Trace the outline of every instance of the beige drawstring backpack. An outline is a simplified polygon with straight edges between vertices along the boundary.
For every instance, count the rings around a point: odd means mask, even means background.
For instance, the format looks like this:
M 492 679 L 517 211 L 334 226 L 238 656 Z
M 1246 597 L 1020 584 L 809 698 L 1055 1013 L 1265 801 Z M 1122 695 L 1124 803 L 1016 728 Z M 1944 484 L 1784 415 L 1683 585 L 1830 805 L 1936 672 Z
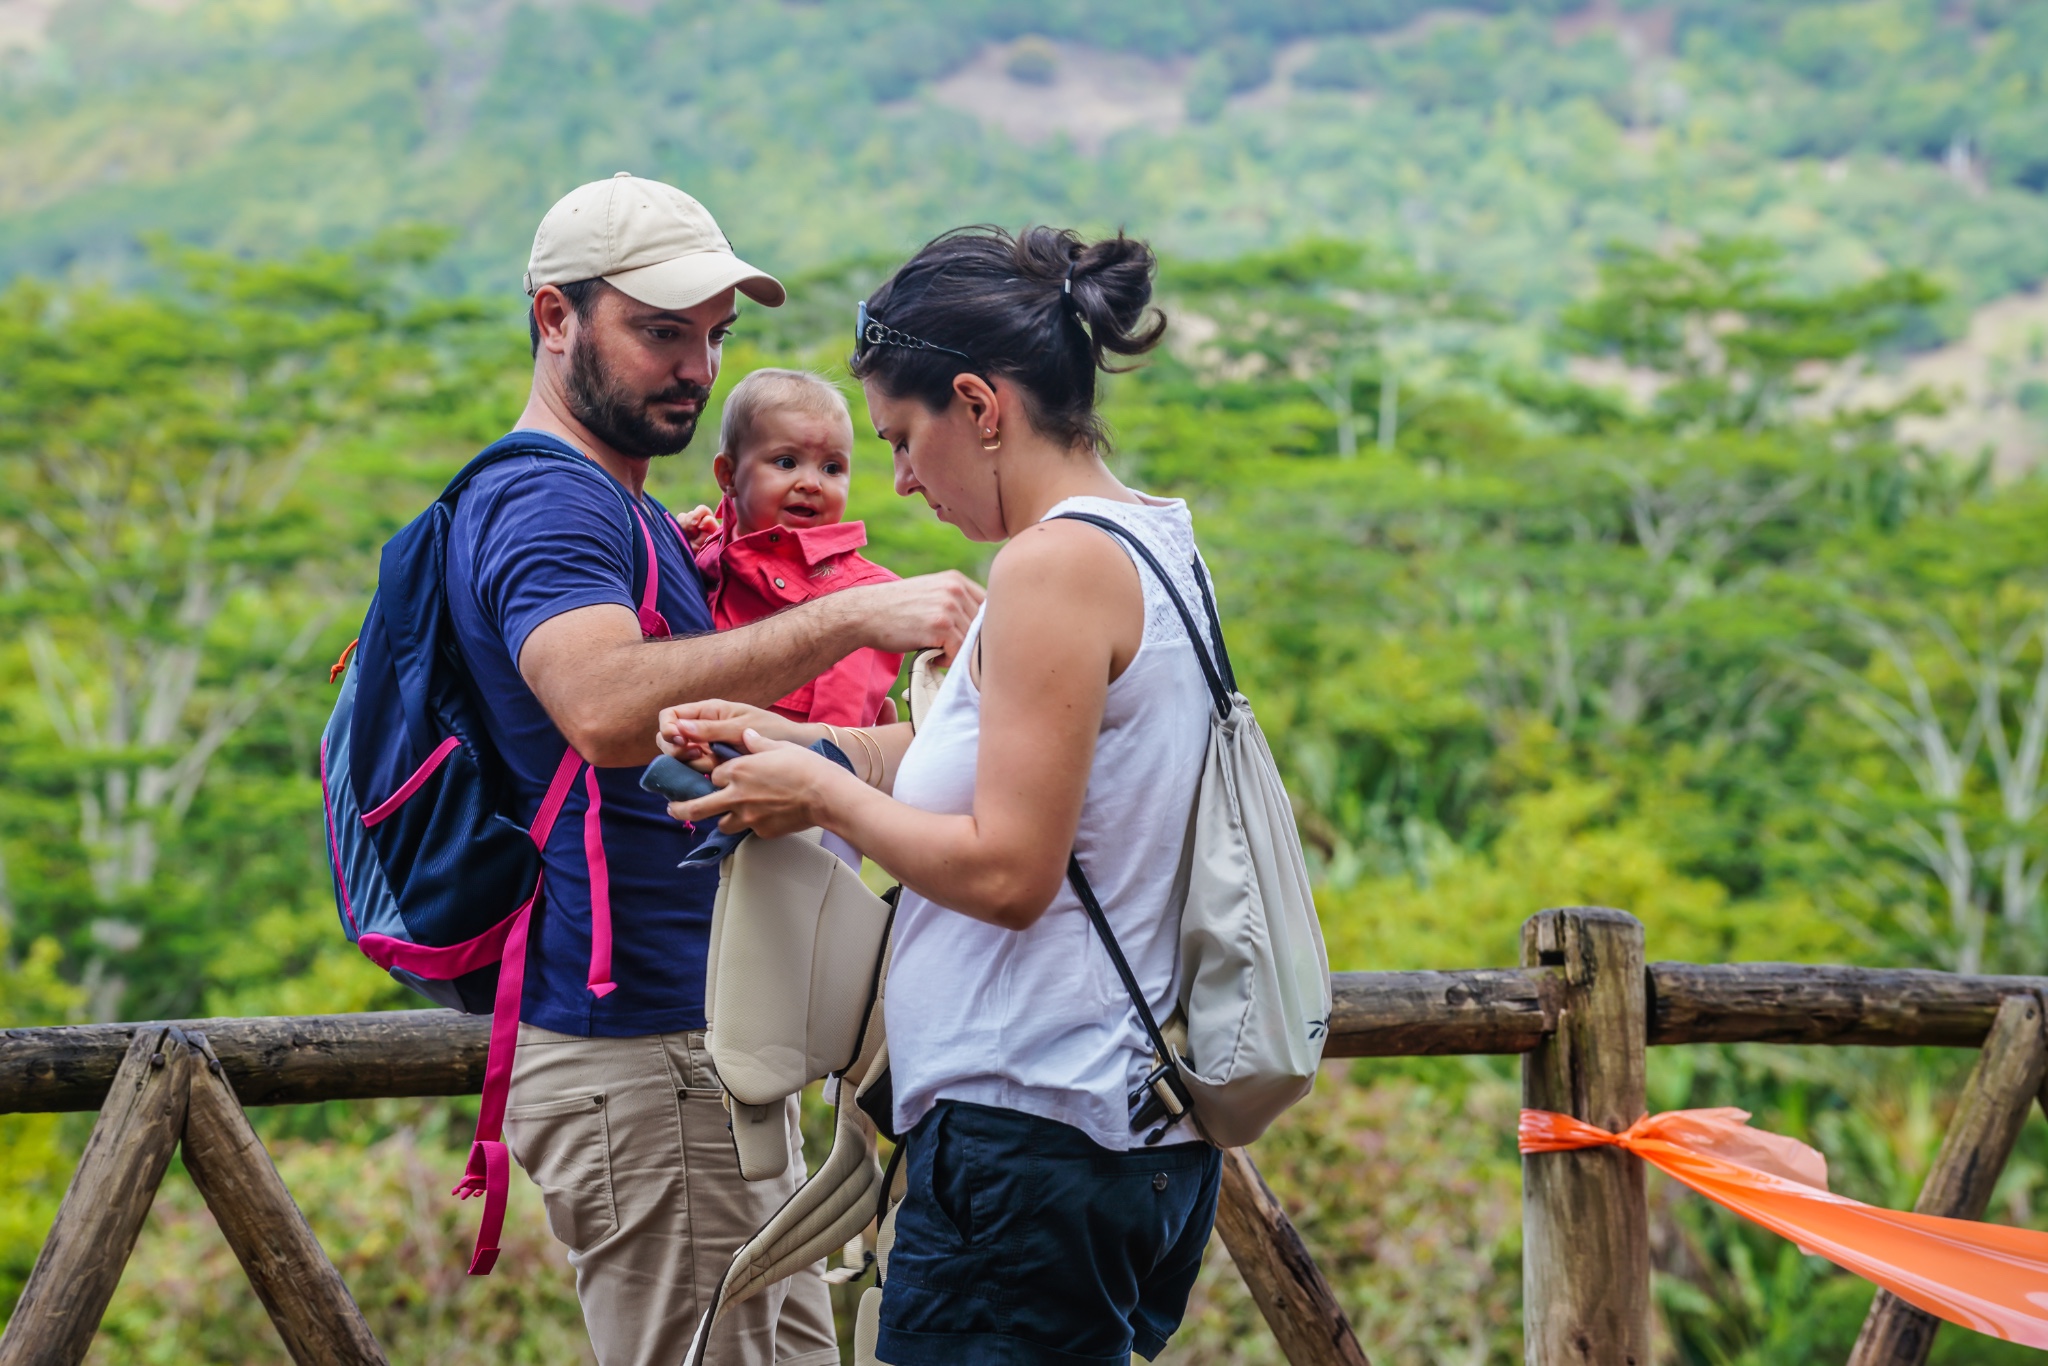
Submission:
M 1151 1098 L 1133 1097 L 1133 1129 L 1154 1125 L 1146 1141 L 1155 1143 L 1186 1108 L 1206 1139 L 1220 1147 L 1242 1146 L 1258 1138 L 1278 1115 L 1309 1092 L 1322 1055 L 1332 1003 L 1328 961 L 1290 802 L 1253 711 L 1236 686 L 1203 566 L 1192 567 L 1205 609 L 1208 640 L 1158 560 L 1137 536 L 1110 519 L 1079 512 L 1059 516 L 1097 526 L 1122 540 L 1154 574 L 1181 619 L 1212 696 L 1211 737 L 1187 840 L 1188 890 L 1180 925 L 1180 984 L 1177 1017 L 1163 1031 L 1155 1021 L 1076 858 L 1069 861 L 1069 879 L 1116 966 L 1161 1064 L 1148 1079 Z

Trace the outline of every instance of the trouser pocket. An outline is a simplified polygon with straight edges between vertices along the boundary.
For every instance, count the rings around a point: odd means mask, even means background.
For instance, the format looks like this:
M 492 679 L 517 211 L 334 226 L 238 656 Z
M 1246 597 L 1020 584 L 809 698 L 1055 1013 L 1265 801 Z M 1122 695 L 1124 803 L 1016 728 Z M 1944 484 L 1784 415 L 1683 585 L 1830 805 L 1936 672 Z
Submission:
M 618 1218 L 610 1171 L 610 1139 L 604 1094 L 587 1095 L 507 1108 L 504 1131 L 511 1154 L 542 1190 L 550 1228 L 556 1239 L 573 1251 L 583 1251 L 617 1231 Z
M 977 1232 L 973 1215 L 975 1184 L 967 1136 L 959 1133 L 951 1105 L 942 1103 L 931 1112 L 929 1122 L 920 1126 L 913 1139 L 911 1157 L 916 1165 L 910 1176 L 929 1206 L 937 1226 L 963 1247 L 972 1246 Z

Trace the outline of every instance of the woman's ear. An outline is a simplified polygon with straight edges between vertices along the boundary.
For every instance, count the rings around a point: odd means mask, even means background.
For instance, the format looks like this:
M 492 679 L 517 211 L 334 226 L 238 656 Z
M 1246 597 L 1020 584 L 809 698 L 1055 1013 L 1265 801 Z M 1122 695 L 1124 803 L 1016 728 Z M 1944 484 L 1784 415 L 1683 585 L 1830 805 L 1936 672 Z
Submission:
M 956 397 L 964 406 L 977 434 L 986 437 L 992 433 L 1000 434 L 1002 422 L 1002 404 L 997 392 L 981 376 L 971 373 L 961 373 L 954 378 L 953 389 Z
M 722 495 L 728 497 L 734 496 L 733 486 L 736 464 L 732 456 L 725 452 L 720 452 L 714 457 L 713 468 L 714 479 Z

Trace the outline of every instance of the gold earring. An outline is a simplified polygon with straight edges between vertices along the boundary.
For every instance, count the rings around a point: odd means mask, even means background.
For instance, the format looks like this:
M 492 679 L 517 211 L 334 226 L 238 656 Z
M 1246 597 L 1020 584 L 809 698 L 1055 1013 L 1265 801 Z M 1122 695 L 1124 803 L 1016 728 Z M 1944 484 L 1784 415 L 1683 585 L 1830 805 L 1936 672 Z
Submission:
M 990 429 L 985 431 L 983 440 L 981 444 L 983 450 L 991 452 L 998 450 L 1001 444 L 1001 439 L 997 429 Z

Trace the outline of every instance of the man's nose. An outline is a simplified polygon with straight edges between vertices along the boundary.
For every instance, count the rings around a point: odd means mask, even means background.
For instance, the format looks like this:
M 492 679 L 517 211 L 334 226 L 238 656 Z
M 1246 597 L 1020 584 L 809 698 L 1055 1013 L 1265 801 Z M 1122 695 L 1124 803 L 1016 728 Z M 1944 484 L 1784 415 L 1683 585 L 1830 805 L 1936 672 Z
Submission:
M 709 388 L 716 380 L 719 370 L 720 349 L 707 336 L 686 347 L 673 372 L 676 379 Z

